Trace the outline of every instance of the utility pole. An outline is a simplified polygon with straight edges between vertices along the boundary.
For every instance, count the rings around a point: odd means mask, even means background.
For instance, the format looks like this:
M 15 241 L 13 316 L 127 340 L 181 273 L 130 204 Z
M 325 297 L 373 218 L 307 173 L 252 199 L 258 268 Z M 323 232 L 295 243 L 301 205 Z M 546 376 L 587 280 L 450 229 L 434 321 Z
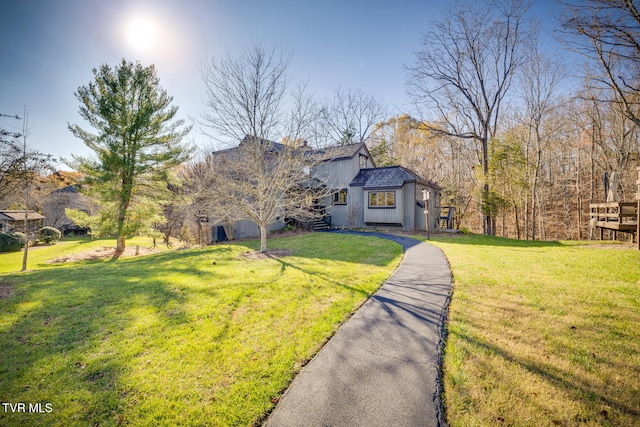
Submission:
M 20 118 L 17 114 L 11 115 L 0 113 L 0 117 L 5 117 L 23 121 L 22 131 L 23 143 L 23 168 L 25 183 L 25 198 L 24 221 L 24 231 L 25 237 L 23 258 L 22 271 L 26 271 L 28 251 L 28 245 L 29 241 L 28 236 L 28 211 L 29 197 L 28 184 L 27 167 L 26 144 L 26 133 L 27 123 L 26 118 L 24 119 Z M 14 134 L 15 137 L 19 137 L 21 134 Z M 26 117 L 26 106 L 24 109 L 24 114 Z
M 29 194 L 29 180 L 27 164 L 27 154 L 26 150 L 27 146 L 27 139 L 26 135 L 27 127 L 27 112 L 26 105 L 24 109 L 23 130 L 23 165 L 25 184 L 25 194 L 24 227 L 25 241 L 22 265 L 22 272 L 27 271 L 27 265 L 29 241 L 28 228 L 28 216 Z

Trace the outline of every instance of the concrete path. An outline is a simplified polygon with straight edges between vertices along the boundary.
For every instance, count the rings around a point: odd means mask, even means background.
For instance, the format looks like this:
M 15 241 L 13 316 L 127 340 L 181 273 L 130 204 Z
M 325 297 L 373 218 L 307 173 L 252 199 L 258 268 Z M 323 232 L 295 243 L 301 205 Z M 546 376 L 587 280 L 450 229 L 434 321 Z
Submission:
M 310 363 L 303 368 L 265 423 L 266 427 L 295 426 L 359 426 L 374 427 L 437 426 L 446 425 L 441 412 L 440 393 L 440 364 L 443 330 L 451 289 L 451 275 L 448 261 L 439 249 L 411 238 L 377 233 L 357 233 L 389 239 L 402 245 L 405 250 L 404 258 L 398 269 L 388 280 L 336 333 Z

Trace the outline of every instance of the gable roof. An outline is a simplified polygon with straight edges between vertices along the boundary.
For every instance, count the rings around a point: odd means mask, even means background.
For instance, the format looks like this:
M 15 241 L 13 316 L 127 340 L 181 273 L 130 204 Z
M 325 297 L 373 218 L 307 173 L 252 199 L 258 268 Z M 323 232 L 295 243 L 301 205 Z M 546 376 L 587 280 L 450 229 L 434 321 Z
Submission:
M 257 142 L 261 146 L 266 148 L 265 152 L 274 153 L 280 153 L 284 152 L 287 147 L 286 145 L 265 139 L 249 135 L 246 135 L 240 143 L 238 147 L 240 147 L 248 143 L 252 143 Z
M 0 210 L 0 219 L 12 221 L 24 221 L 25 217 L 25 212 L 22 210 Z M 46 217 L 36 212 L 32 211 L 28 211 L 27 216 L 28 220 L 34 220 L 45 219 Z
M 355 144 L 350 144 L 334 146 L 324 148 L 314 149 L 311 154 L 319 161 L 330 161 L 344 159 L 349 159 L 353 157 L 360 149 L 365 143 L 353 143 Z
M 365 142 L 333 146 L 315 149 L 310 147 L 305 146 L 296 148 L 303 150 L 304 154 L 314 161 L 321 162 L 326 162 L 353 158 L 359 152 L 361 148 L 365 149 L 372 163 L 373 161 Z M 213 154 L 233 153 L 246 144 L 254 141 L 266 148 L 265 152 L 278 154 L 284 152 L 285 150 L 294 148 L 284 144 L 257 137 L 246 135 L 242 140 L 237 147 L 219 150 L 212 153 Z
M 246 135 L 240 142 L 238 146 L 214 151 L 210 154 L 215 155 L 228 154 L 235 155 L 235 153 L 240 151 L 240 148 L 250 143 L 255 143 L 264 149 L 264 154 L 279 154 L 285 152 L 288 148 L 289 150 L 301 148 L 304 152 L 309 152 L 313 150 L 307 147 L 291 147 L 284 144 L 262 138 L 254 137 L 256 136 Z
M 361 169 L 349 186 L 361 186 L 365 189 L 375 189 L 380 188 L 399 189 L 406 183 L 419 183 L 431 186 L 435 185 L 424 180 L 412 171 L 401 166 L 390 166 L 388 167 Z

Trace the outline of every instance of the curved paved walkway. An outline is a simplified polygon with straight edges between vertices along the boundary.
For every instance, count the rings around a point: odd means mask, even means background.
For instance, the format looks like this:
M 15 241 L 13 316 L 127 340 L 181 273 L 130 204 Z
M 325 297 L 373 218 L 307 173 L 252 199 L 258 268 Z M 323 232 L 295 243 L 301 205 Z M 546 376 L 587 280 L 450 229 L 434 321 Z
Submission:
M 403 259 L 397 270 L 383 285 L 336 333 L 309 364 L 304 367 L 280 401 L 264 425 L 269 427 L 298 426 L 435 426 L 446 425 L 441 412 L 440 395 L 440 363 L 443 331 L 451 289 L 451 275 L 448 262 L 442 252 L 434 246 L 406 237 L 376 233 L 356 233 L 389 239 L 402 245 L 405 251 Z

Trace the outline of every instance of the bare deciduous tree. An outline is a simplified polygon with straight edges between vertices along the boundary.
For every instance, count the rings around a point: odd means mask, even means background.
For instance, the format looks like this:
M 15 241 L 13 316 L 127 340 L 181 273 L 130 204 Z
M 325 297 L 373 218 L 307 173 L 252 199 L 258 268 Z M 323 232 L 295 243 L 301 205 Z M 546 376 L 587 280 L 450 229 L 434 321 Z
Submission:
M 470 139 L 476 142 L 476 153 L 483 170 L 483 196 L 486 202 L 489 194 L 488 174 L 489 156 L 488 147 L 490 139 L 496 135 L 501 107 L 516 72 L 524 60 L 523 46 L 526 39 L 525 16 L 529 5 L 520 0 L 501 1 L 465 2 L 454 7 L 444 19 L 433 23 L 433 29 L 424 35 L 421 49 L 416 54 L 416 62 L 408 68 L 410 75 L 408 85 L 410 93 L 417 105 L 438 116 L 429 123 L 434 123 L 433 130 L 453 137 Z M 492 212 L 485 209 L 483 223 L 484 233 L 495 234 Z
M 221 59 L 212 58 L 203 67 L 202 75 L 206 89 L 205 111 L 202 115 L 199 124 L 202 131 L 213 131 L 213 138 L 225 137 L 227 143 L 235 144 L 247 135 L 252 135 L 259 138 L 272 139 L 277 135 L 284 135 L 284 120 L 286 116 L 282 102 L 289 84 L 286 73 L 292 55 L 283 53 L 277 54 L 275 49 L 268 50 L 259 44 L 254 44 L 241 55 L 236 57 L 228 53 Z
M 431 126 L 408 115 L 404 114 L 376 124 L 375 128 L 369 141 L 370 152 L 374 159 L 377 166 L 399 165 L 409 168 L 425 179 L 438 183 L 442 188 L 442 204 L 455 208 L 454 221 L 457 225 L 463 219 L 467 209 L 475 180 L 472 170 L 473 163 L 473 153 L 468 146 L 467 140 L 451 137 L 434 132 Z
M 25 179 L 32 178 L 41 172 L 52 169 L 50 163 L 54 160 L 51 155 L 31 150 L 25 151 L 22 145 L 16 140 L 22 137 L 22 134 L 8 131 L 0 128 L 0 203 L 4 201 L 6 205 L 10 204 L 9 199 L 17 196 L 21 197 L 24 187 Z
M 260 252 L 266 252 L 267 232 L 269 224 L 287 219 L 296 219 L 302 221 L 309 221 L 319 215 L 314 209 L 314 202 L 329 195 L 322 183 L 308 174 L 313 162 L 306 147 L 291 147 L 258 138 L 246 137 L 238 148 L 217 153 L 212 156 L 210 172 L 211 185 L 207 187 L 206 208 L 213 216 L 220 219 L 223 224 L 239 220 L 251 220 L 258 226 L 261 241 Z
M 568 42 L 575 49 L 590 59 L 592 64 L 596 64 L 596 70 L 591 70 L 588 77 L 593 87 L 605 87 L 610 90 L 604 94 L 613 96 L 600 99 L 600 101 L 619 103 L 625 115 L 637 125 L 640 125 L 640 75 L 638 71 L 640 67 L 640 13 L 634 1 L 626 0 L 578 0 L 566 2 L 567 10 L 562 19 L 563 28 L 566 34 L 577 37 L 568 38 Z
M 536 43 L 532 43 L 532 48 L 526 66 L 522 68 L 519 90 L 524 106 L 524 113 L 519 119 L 526 127 L 526 137 L 524 141 L 524 150 L 527 161 L 527 172 L 530 177 L 531 198 L 530 203 L 531 208 L 530 223 L 528 213 L 526 213 L 525 223 L 526 237 L 535 240 L 536 236 L 539 205 L 538 194 L 540 170 L 542 166 L 543 154 L 547 148 L 563 130 L 564 121 L 557 120 L 556 111 L 560 102 L 558 93 L 564 74 L 561 62 L 543 54 L 539 50 Z M 529 200 L 526 200 L 525 206 L 529 205 Z
M 367 141 L 374 129 L 375 124 L 385 119 L 387 113 L 386 106 L 371 94 L 367 94 L 361 89 L 354 90 L 350 89 L 345 90 L 338 86 L 335 92 L 333 100 L 324 108 L 324 122 L 330 139 L 333 143 L 342 145 Z
M 202 193 L 202 205 L 212 217 L 224 224 L 231 224 L 239 220 L 250 220 L 258 224 L 261 240 L 260 252 L 266 251 L 267 227 L 275 221 L 290 218 L 307 219 L 320 214 L 311 209 L 315 200 L 324 196 L 324 187 L 316 180 L 310 179 L 308 172 L 313 163 L 305 142 L 320 111 L 303 84 L 293 91 L 290 111 L 283 103 L 288 87 L 286 71 L 291 55 L 280 54 L 256 44 L 237 57 L 229 55 L 219 60 L 212 59 L 204 71 L 204 76 L 208 98 L 206 102 L 207 112 L 201 117 L 200 126 L 216 132 L 236 143 L 241 140 L 239 147 L 217 152 L 214 156 L 206 159 L 207 176 L 206 189 Z M 272 141 L 276 135 L 282 136 L 285 144 L 278 144 Z

